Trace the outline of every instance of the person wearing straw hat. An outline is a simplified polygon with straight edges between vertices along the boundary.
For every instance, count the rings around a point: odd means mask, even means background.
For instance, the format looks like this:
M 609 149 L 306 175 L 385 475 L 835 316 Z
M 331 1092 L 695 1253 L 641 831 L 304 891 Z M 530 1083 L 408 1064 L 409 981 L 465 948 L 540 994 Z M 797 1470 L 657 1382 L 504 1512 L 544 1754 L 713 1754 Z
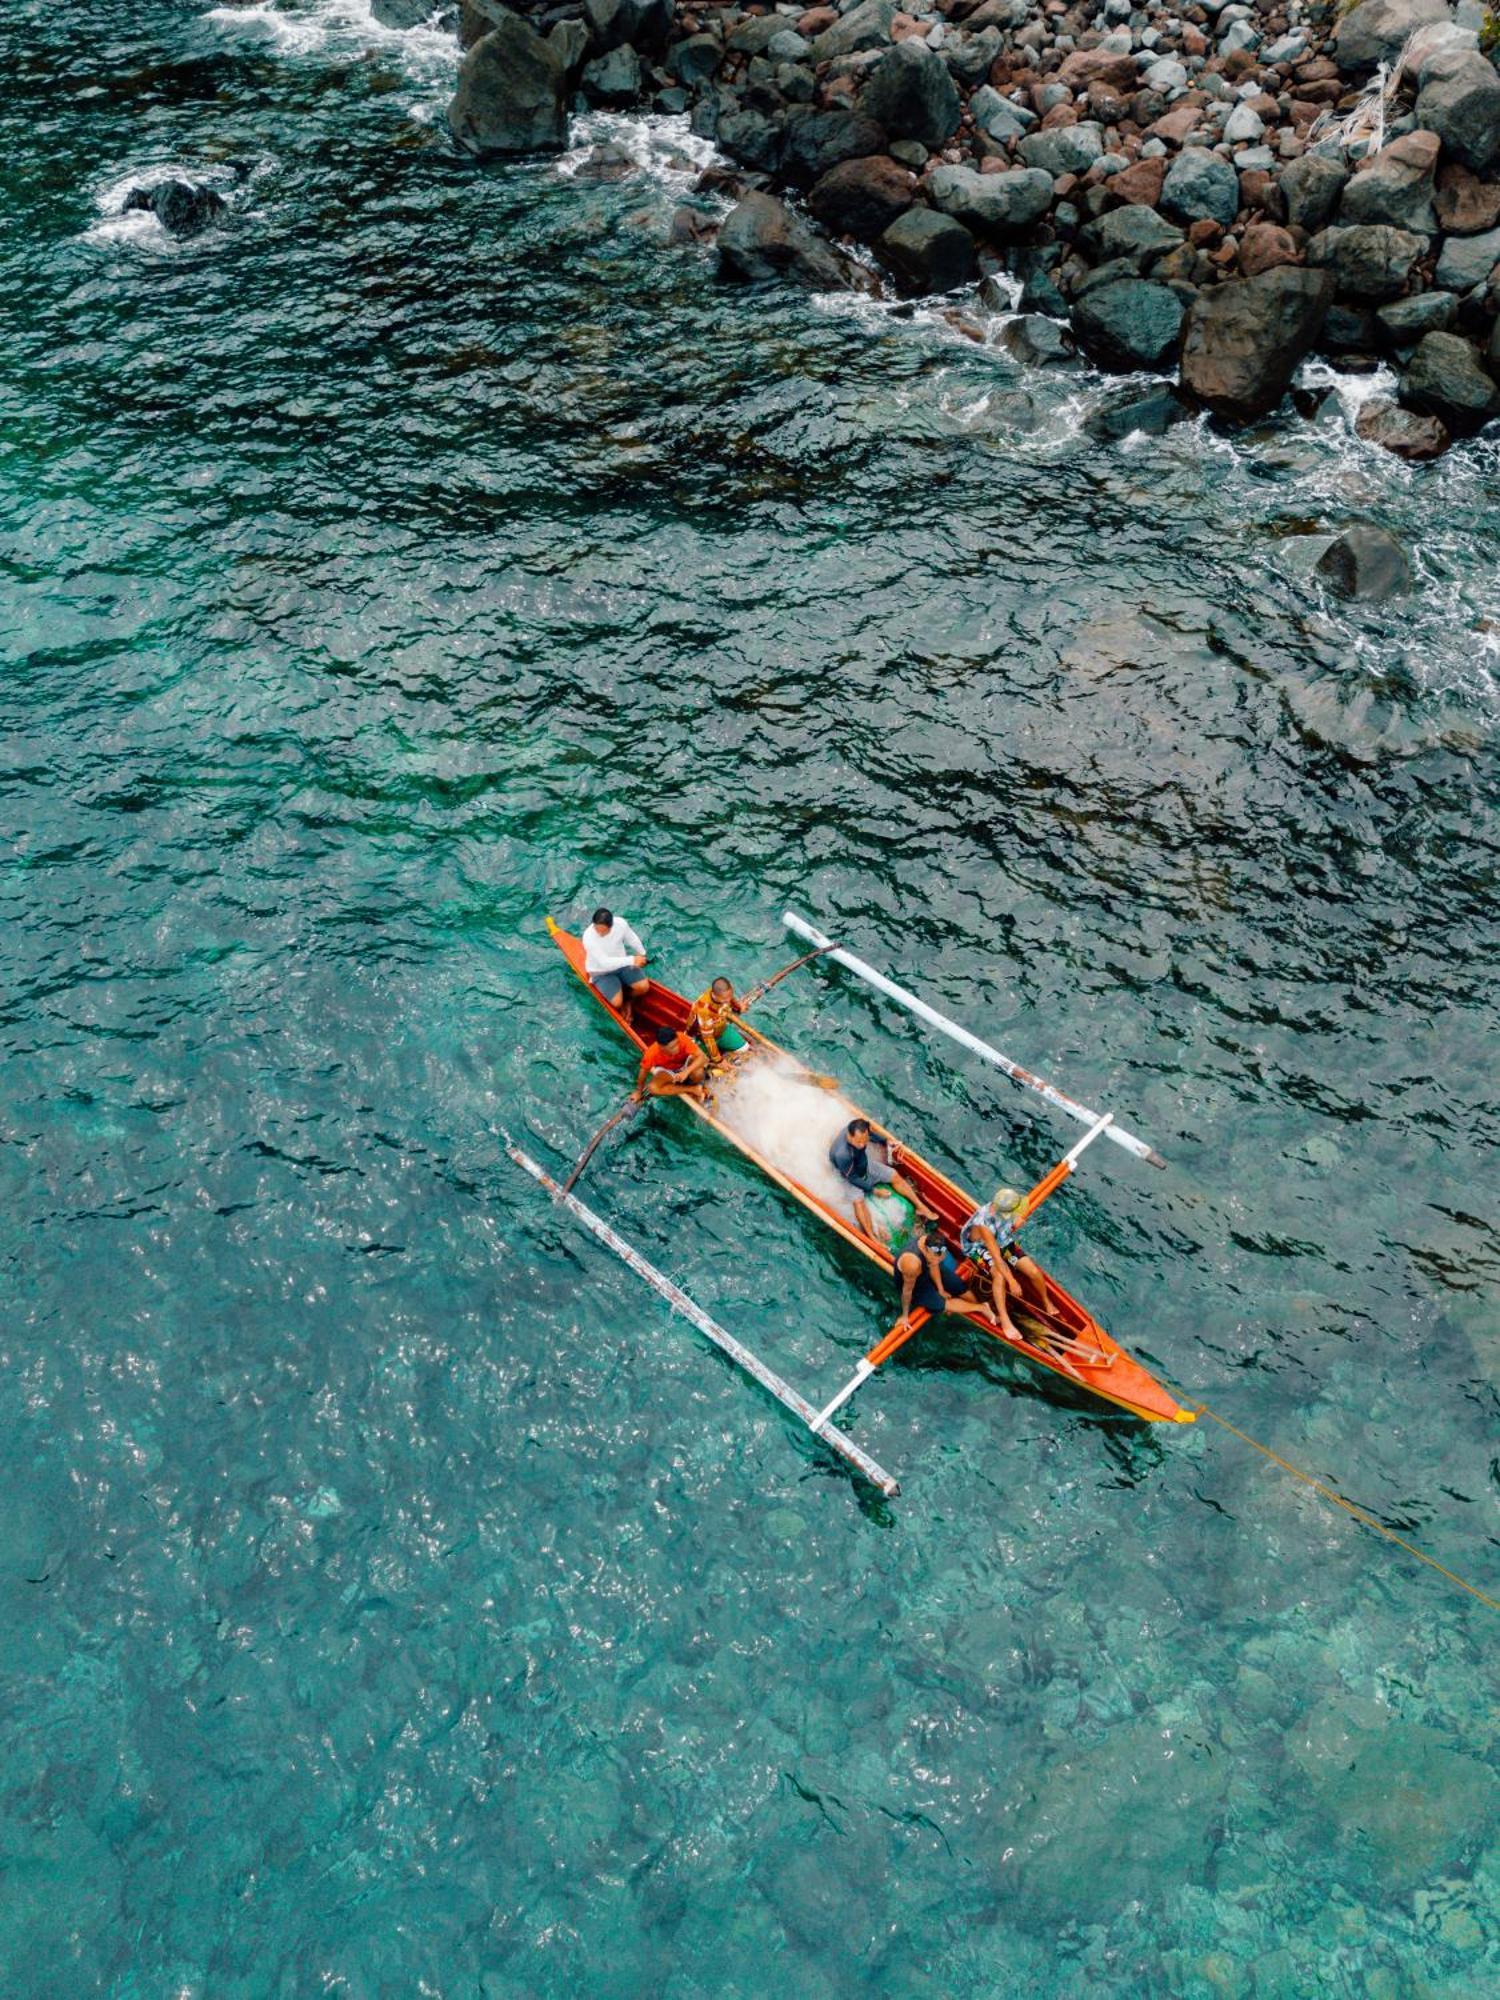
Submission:
M 1010 1319 L 1009 1300 L 1025 1300 L 1021 1276 L 1033 1285 L 1037 1297 L 1045 1299 L 1045 1288 L 1037 1265 L 1014 1247 L 1015 1232 L 1025 1197 L 1012 1187 L 1001 1186 L 989 1202 L 976 1210 L 960 1228 L 960 1247 L 988 1285 L 995 1314 L 1011 1337 L 1019 1337 Z

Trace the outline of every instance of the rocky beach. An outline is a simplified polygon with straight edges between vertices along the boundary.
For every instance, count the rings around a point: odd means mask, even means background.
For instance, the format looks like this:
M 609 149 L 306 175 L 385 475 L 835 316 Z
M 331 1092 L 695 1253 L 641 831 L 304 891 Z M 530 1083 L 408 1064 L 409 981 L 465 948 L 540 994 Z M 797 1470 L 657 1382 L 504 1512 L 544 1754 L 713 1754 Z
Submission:
M 1020 306 L 1005 332 L 1011 351 L 1041 366 L 1079 352 L 1106 370 L 1161 376 L 1177 393 L 1142 393 L 1140 425 L 1157 429 L 1195 405 L 1235 423 L 1275 409 L 1304 357 L 1321 354 L 1344 370 L 1397 369 L 1398 390 L 1361 408 L 1360 433 L 1407 460 L 1430 459 L 1500 414 L 1500 79 L 1491 56 L 1500 26 L 1477 0 L 1370 0 L 1340 9 L 1295 0 L 1133 7 L 1128 0 L 945 0 L 921 14 L 882 0 L 836 6 L 753 8 L 655 0 L 565 0 L 521 12 L 488 0 L 466 0 L 456 28 L 466 51 L 449 119 L 457 141 L 480 158 L 564 147 L 570 103 L 684 114 L 734 167 L 706 175 L 702 192 L 734 200 L 727 217 L 685 205 L 673 234 L 716 244 L 724 269 L 750 281 L 780 277 L 820 290 L 889 287 L 909 296 L 949 295 L 959 316 L 970 289 Z M 424 0 L 375 0 L 404 22 Z

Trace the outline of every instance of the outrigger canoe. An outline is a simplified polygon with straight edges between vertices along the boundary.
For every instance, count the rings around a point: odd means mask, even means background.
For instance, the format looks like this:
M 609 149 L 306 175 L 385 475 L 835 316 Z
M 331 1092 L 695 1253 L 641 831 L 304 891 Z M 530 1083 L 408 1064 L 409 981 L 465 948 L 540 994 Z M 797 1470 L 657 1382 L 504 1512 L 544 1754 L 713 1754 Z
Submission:
M 1149 1372 L 1132 1358 L 1079 1302 L 1038 1265 L 1042 1293 L 1028 1285 L 1024 1297 L 1011 1307 L 1021 1338 L 1012 1340 L 993 1316 L 979 1313 L 966 1314 L 967 1322 L 1041 1368 L 1144 1421 L 1189 1423 L 1195 1420 Z M 679 1101 L 884 1274 L 895 1297 L 894 1260 L 890 1246 L 866 1233 L 823 1192 L 768 1156 L 710 1106 L 685 1097 Z M 899 1170 L 940 1217 L 945 1239 L 956 1249 L 960 1228 L 979 1205 L 975 1199 L 904 1144 L 898 1150 Z M 651 1030 L 687 1028 L 692 1018 L 692 1003 L 652 975 L 650 993 L 635 1005 L 636 1020 Z M 602 998 L 585 973 L 583 942 L 548 919 L 548 930 L 577 978 L 620 1032 L 641 1052 L 647 1039 Z M 753 1048 L 741 1061 L 742 1071 L 763 1060 L 795 1065 L 795 1059 L 745 1021 L 738 1024 Z M 929 1316 L 920 1311 L 911 1315 L 910 1328 L 918 1331 Z M 871 1355 L 885 1359 L 879 1346 Z

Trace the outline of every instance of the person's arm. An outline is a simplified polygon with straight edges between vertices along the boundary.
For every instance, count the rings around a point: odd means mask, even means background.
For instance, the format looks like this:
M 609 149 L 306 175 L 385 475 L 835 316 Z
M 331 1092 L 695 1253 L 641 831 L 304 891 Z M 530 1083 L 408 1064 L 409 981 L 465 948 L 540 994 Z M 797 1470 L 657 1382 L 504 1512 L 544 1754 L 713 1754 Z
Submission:
M 632 927 L 621 919 L 622 940 L 634 958 L 622 962 L 645 963 L 646 955 L 644 945 Z
M 645 1085 L 652 1063 L 652 1059 L 656 1053 L 655 1045 L 648 1043 L 641 1060 L 633 1094 L 638 1099 L 643 1095 Z

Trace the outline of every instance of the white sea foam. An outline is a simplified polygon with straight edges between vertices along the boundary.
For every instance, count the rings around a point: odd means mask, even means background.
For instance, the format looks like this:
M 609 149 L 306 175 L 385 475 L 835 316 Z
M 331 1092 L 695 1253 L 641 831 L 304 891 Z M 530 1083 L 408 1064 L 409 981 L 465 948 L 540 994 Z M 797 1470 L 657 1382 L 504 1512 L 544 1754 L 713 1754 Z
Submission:
M 453 29 L 440 25 L 438 0 L 428 21 L 411 29 L 389 28 L 375 19 L 366 0 L 269 0 L 253 5 L 222 5 L 209 9 L 204 17 L 222 30 L 256 37 L 288 56 L 354 56 L 373 50 L 401 69 L 422 95 L 407 104 L 408 115 L 419 122 L 429 123 L 446 101 L 461 55 Z
M 557 162 L 557 171 L 565 177 L 573 177 L 597 146 L 612 145 L 621 148 L 650 180 L 658 181 L 674 193 L 688 190 L 700 174 L 719 157 L 710 141 L 693 133 L 687 115 L 659 115 L 645 116 L 593 111 L 573 119 L 570 130 L 571 147 Z
M 155 254 L 169 254 L 184 247 L 183 241 L 166 230 L 153 212 L 146 209 L 127 210 L 124 205 L 133 189 L 147 189 L 174 179 L 211 189 L 228 200 L 246 181 L 243 171 L 223 164 L 174 161 L 159 161 L 115 172 L 97 184 L 93 192 L 97 220 L 84 232 L 83 241 L 95 246 L 125 245 Z

